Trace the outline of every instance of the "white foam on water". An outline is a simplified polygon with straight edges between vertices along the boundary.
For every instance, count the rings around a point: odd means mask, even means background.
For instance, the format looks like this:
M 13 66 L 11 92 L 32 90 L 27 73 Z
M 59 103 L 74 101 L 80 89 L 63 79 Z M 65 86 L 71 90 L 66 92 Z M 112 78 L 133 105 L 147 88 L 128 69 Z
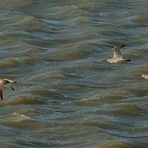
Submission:
M 28 120 L 31 119 L 30 117 L 25 115 L 14 112 L 13 114 L 12 112 L 13 117 L 12 118 L 16 121 Z

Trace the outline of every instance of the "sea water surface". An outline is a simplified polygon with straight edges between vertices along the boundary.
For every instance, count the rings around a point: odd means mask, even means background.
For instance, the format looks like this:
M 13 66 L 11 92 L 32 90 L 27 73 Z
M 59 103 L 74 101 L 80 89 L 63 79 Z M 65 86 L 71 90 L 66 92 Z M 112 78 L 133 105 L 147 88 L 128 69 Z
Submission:
M 148 148 L 148 81 L 140 76 L 148 71 L 148 0 L 48 0 L 0 0 L 0 78 L 8 78 L 17 81 L 15 87 L 16 91 L 12 92 L 8 87 L 4 87 L 4 101 L 0 103 L 0 148 L 42 148 L 46 147 L 51 148 Z M 108 63 L 106 59 L 112 56 L 112 48 L 119 44 L 124 44 L 126 45 L 122 50 L 123 55 L 131 60 L 132 62 L 112 64 Z

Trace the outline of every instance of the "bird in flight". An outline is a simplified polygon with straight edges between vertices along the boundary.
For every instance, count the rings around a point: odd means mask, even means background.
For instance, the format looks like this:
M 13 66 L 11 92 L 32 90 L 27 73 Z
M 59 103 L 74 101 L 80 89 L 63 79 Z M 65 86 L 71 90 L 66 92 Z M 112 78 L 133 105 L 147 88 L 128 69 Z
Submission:
M 13 90 L 11 91 L 15 91 L 14 86 L 13 88 L 12 84 L 17 82 L 9 79 L 0 79 L 0 97 L 2 102 L 3 100 L 3 88 L 5 85 L 9 85 L 9 87 Z
M 132 60 L 128 59 L 123 58 L 123 57 L 120 50 L 122 48 L 126 45 L 124 44 L 116 46 L 112 49 L 113 51 L 113 57 L 106 60 L 110 63 L 117 63 L 125 61 L 127 62 Z

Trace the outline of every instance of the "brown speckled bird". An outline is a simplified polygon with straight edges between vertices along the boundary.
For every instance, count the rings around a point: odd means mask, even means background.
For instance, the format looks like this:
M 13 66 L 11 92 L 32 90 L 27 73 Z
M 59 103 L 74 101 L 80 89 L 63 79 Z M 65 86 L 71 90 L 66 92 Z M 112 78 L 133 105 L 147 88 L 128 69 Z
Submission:
M 5 85 L 9 85 L 12 90 L 15 91 L 15 90 L 12 85 L 13 83 L 17 83 L 16 82 L 8 79 L 0 79 L 0 97 L 2 102 L 3 98 L 3 88 Z

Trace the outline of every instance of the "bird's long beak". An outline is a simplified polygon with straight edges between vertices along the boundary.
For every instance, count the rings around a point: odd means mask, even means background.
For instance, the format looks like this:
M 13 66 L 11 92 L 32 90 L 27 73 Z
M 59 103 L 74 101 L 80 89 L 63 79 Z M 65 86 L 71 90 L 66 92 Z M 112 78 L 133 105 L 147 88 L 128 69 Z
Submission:
M 10 81 L 10 83 L 18 83 L 15 81 Z

